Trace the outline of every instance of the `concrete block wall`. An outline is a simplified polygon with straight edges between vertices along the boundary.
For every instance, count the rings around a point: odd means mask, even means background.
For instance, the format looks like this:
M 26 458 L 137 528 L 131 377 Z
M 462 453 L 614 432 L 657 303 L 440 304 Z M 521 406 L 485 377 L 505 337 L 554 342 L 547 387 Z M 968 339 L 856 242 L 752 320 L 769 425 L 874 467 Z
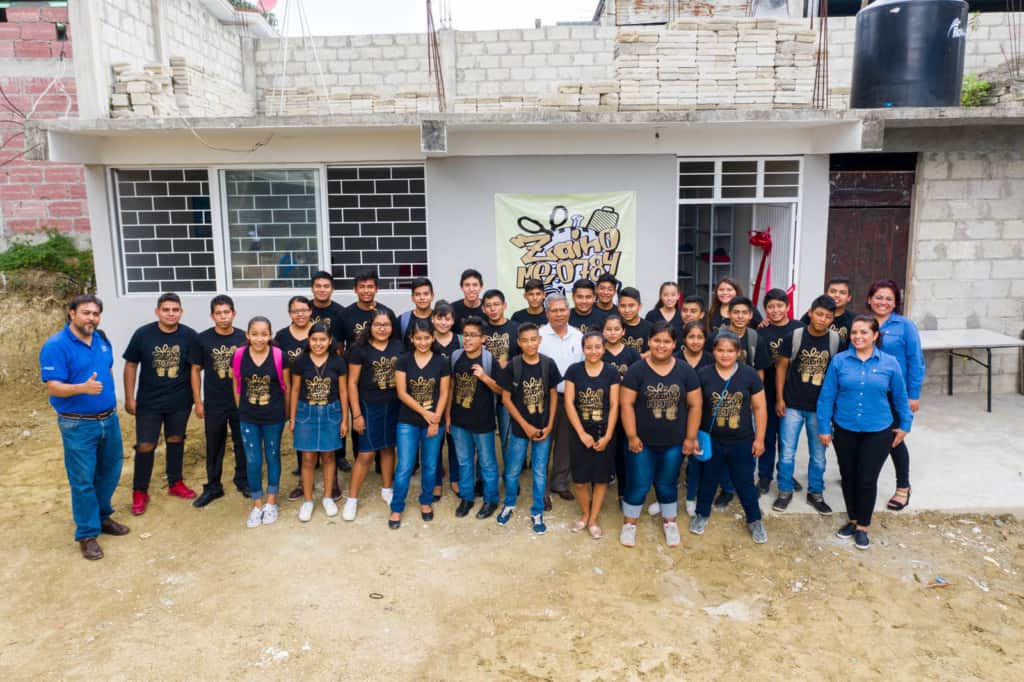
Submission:
M 150 0 L 91 0 L 97 5 L 94 9 L 94 16 L 97 25 L 91 28 L 97 30 L 101 52 L 101 60 L 102 64 L 127 63 L 140 67 L 156 62 L 159 58 L 156 34 Z
M 208 78 L 218 81 L 222 86 L 236 89 L 240 94 L 244 92 L 242 38 L 237 27 L 223 25 L 213 16 L 206 12 L 198 0 L 178 0 L 170 3 L 161 3 L 161 16 L 167 41 L 166 57 L 181 57 L 187 62 L 201 67 Z
M 949 329 L 982 328 L 1018 337 L 1024 327 L 1024 150 L 1019 148 L 1000 151 L 957 151 L 925 152 L 920 155 L 915 193 L 915 223 L 910 287 L 910 313 L 921 329 Z M 993 352 L 993 389 L 1000 392 L 1013 392 L 1017 387 L 1018 353 L 1015 349 Z M 956 391 L 984 391 L 985 369 L 975 364 L 957 360 L 954 371 Z M 946 389 L 947 356 L 936 354 L 928 359 L 928 391 L 940 392 Z

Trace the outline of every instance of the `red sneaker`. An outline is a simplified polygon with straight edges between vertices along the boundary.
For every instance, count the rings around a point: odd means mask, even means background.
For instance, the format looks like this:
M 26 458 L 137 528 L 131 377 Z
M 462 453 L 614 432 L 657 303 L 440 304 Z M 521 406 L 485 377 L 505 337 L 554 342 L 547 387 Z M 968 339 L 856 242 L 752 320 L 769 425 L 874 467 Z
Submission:
M 147 508 L 149 500 L 149 495 L 145 492 L 137 490 L 133 490 L 132 499 L 131 513 L 137 516 L 143 514 Z
M 192 499 L 196 497 L 196 493 L 191 489 L 182 481 L 178 481 L 168 488 L 168 494 L 185 499 Z

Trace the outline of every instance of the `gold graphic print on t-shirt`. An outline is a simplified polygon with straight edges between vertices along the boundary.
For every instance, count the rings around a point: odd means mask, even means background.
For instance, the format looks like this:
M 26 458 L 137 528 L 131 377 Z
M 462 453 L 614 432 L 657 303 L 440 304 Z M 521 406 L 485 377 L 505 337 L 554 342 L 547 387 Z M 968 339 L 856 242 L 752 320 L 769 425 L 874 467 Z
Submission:
M 620 364 L 612 363 L 619 373 L 620 381 L 624 378 L 627 371 L 630 365 L 624 363 Z
M 845 342 L 847 340 L 849 329 L 844 326 L 839 326 L 833 323 L 830 327 L 830 331 L 835 331 L 839 335 L 841 342 Z
M 433 394 L 437 382 L 436 378 L 418 377 L 408 381 L 408 391 L 412 398 L 426 410 L 432 410 L 434 406 Z
M 640 337 L 635 338 L 626 336 L 622 340 L 625 346 L 635 349 L 639 353 L 643 354 L 643 346 L 644 340 Z
M 825 350 L 812 349 L 802 349 L 798 358 L 799 373 L 802 383 L 810 383 L 815 386 L 821 386 L 829 363 L 830 355 L 829 351 Z
M 153 363 L 154 369 L 158 377 L 177 378 L 179 370 L 181 353 L 179 345 L 165 345 L 153 347 Z
M 474 374 L 459 372 L 455 374 L 455 403 L 462 408 L 469 409 L 472 405 L 477 386 L 478 380 Z
M 770 358 L 773 362 L 779 357 L 780 353 L 779 353 L 783 339 L 779 339 L 768 341 L 768 346 Z
M 650 411 L 655 419 L 665 419 L 671 421 L 677 420 L 678 414 L 678 406 L 680 398 L 680 385 L 673 384 L 669 385 L 660 382 L 655 385 L 648 385 L 644 391 L 646 408 Z
M 576 396 L 577 407 L 583 421 L 595 422 L 599 422 L 603 421 L 604 388 L 596 389 L 588 388 L 582 391 L 577 391 Z
M 353 328 L 354 339 L 358 339 L 366 333 L 369 325 L 369 321 L 365 321 L 360 323 L 356 323 Z
M 383 357 L 378 360 L 372 362 L 373 379 L 379 390 L 384 390 L 395 387 L 396 383 L 395 376 L 395 371 L 396 357 Z
M 321 406 L 327 405 L 331 387 L 331 377 L 313 377 L 304 379 L 306 389 L 307 401 L 310 405 Z
M 521 380 L 520 389 L 522 392 L 522 401 L 529 415 L 536 415 L 543 414 L 545 405 L 544 384 L 540 376 Z
M 211 354 L 214 371 L 220 379 L 234 379 L 232 364 L 232 360 L 237 348 L 236 346 L 222 346 L 218 348 L 211 348 Z
M 270 401 L 270 383 L 271 377 L 268 375 L 258 375 L 254 374 L 247 379 L 246 384 L 246 400 L 250 405 L 267 406 Z
M 510 350 L 510 333 L 491 333 L 487 338 L 485 345 L 486 349 L 493 355 L 496 361 L 503 362 L 509 360 Z
M 289 363 L 290 364 L 296 360 L 303 352 L 303 348 L 301 346 L 288 351 L 287 355 Z
M 720 405 L 716 417 L 716 423 L 718 427 L 726 427 L 732 430 L 738 429 L 740 425 L 740 415 L 744 396 L 742 392 L 737 392 L 720 394 L 716 392 L 712 392 L 712 405 L 716 406 Z

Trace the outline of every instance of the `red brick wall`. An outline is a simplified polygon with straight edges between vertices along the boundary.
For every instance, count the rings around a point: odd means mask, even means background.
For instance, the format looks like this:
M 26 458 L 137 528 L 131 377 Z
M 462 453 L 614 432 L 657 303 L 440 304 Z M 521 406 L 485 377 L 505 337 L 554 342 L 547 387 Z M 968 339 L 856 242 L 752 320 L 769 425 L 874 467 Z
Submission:
M 74 74 L 71 62 L 67 63 L 64 76 L 52 85 L 46 95 L 42 96 L 53 76 L 4 76 L 3 62 L 13 58 L 24 64 L 36 60 L 49 66 L 63 53 L 66 61 L 72 56 L 69 26 L 67 42 L 57 42 L 54 22 L 67 22 L 66 8 L 12 7 L 7 10 L 7 23 L 0 23 L 0 84 L 10 103 L 0 100 L 0 236 L 9 236 L 47 229 L 68 233 L 88 234 L 89 224 L 81 165 L 26 161 L 20 156 L 24 150 L 23 126 L 18 115 L 11 111 L 11 105 L 27 115 L 35 107 L 32 117 L 36 119 L 77 115 Z

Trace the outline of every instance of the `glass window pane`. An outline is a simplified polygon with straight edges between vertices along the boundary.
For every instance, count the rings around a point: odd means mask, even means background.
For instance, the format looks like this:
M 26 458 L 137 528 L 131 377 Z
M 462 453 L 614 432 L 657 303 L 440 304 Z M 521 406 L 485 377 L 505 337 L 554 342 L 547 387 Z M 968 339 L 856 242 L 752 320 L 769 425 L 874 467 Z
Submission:
M 228 218 L 232 286 L 236 288 L 306 288 L 312 275 L 319 267 L 317 214 L 318 171 L 313 169 L 224 170 L 224 188 Z
M 775 173 L 777 174 L 765 174 L 764 181 L 766 185 L 790 185 L 795 186 L 799 184 L 799 175 L 797 174 Z
M 794 186 L 766 186 L 763 193 L 765 198 L 778 197 L 797 197 L 799 192 L 799 188 Z
M 797 173 L 799 170 L 799 160 L 765 160 L 765 172 L 768 173 L 778 172 L 791 173 Z
M 736 186 L 738 187 L 723 187 L 721 194 L 722 198 L 756 198 L 756 187 Z
M 679 167 L 679 173 L 684 174 L 688 173 L 695 174 L 714 174 L 714 161 L 700 161 L 698 162 L 680 162 Z
M 707 188 L 680 188 L 679 193 L 679 198 L 682 199 L 707 198 L 712 198 L 713 194 L 713 188 L 709 187 Z
M 726 161 L 722 163 L 722 174 L 739 173 L 756 173 L 757 169 L 757 161 Z

